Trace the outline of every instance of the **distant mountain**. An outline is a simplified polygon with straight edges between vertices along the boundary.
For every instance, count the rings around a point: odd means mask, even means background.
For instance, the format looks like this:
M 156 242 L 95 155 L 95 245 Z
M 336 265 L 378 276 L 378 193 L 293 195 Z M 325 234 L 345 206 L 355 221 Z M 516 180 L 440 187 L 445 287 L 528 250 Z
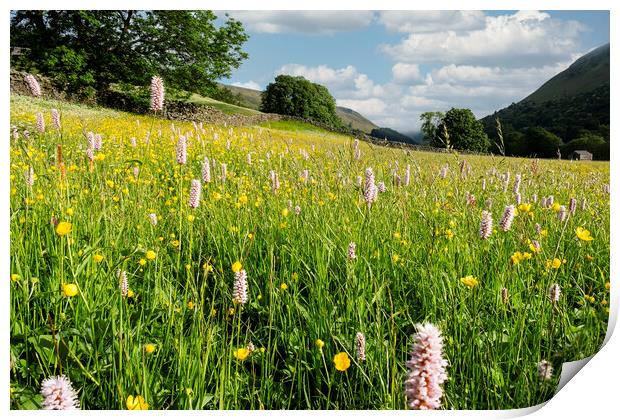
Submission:
M 523 100 L 482 119 L 486 131 L 491 139 L 497 139 L 495 119 L 499 118 L 502 124 L 505 140 L 509 143 L 517 140 L 529 127 L 541 127 L 559 137 L 564 143 L 587 136 L 595 136 L 609 142 L 610 105 L 610 45 L 606 44 L 581 57 L 565 70 L 552 78 Z
M 387 139 L 388 141 L 392 141 L 396 142 L 414 144 L 419 144 L 414 139 L 401 133 L 389 128 L 382 127 L 380 128 L 374 128 L 370 133 L 371 136 L 381 139 Z
M 338 106 L 336 108 L 336 112 L 345 126 L 362 131 L 368 134 L 375 128 L 379 127 L 359 113 L 351 109 Z M 255 110 L 259 110 L 261 102 L 261 91 L 235 86 L 222 84 L 222 86 L 231 90 L 237 96 L 238 94 L 243 106 Z

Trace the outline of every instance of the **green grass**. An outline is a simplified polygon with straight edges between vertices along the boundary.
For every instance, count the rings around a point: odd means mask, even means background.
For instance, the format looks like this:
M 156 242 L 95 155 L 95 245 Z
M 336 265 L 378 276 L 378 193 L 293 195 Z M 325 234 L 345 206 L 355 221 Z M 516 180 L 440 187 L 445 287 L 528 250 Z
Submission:
M 214 108 L 226 114 L 231 115 L 237 114 L 244 115 L 253 115 L 260 114 L 260 112 L 256 110 L 248 108 L 238 106 L 226 103 L 210 98 L 201 96 L 197 94 L 192 94 L 187 101 L 191 103 L 195 103 L 201 105 L 206 105 Z
M 602 190 L 609 181 L 609 163 L 541 161 L 536 172 L 531 160 L 411 152 L 360 143 L 361 159 L 355 160 L 350 138 L 287 122 L 271 123 L 270 128 L 203 126 L 204 132 L 190 134 L 187 165 L 177 164 L 171 121 L 22 97 L 11 96 L 11 123 L 30 131 L 30 138 L 11 139 L 10 262 L 11 409 L 39 408 L 41 381 L 51 375 L 65 374 L 72 380 L 84 409 L 123 409 L 128 396 L 142 395 L 153 409 L 404 409 L 403 381 L 417 323 L 429 321 L 441 328 L 449 379 L 444 385 L 443 409 L 506 409 L 536 405 L 552 397 L 563 363 L 592 355 L 600 347 L 607 328 L 609 291 L 609 195 Z M 497 227 L 505 205 L 513 202 L 512 181 L 517 173 L 523 174 L 522 200 L 552 195 L 565 206 L 571 197 L 586 198 L 588 206 L 561 223 L 556 212 L 533 203 L 531 216 L 521 211 L 507 233 Z M 355 181 L 369 167 L 387 187 L 369 210 Z M 211 182 L 203 184 L 201 206 L 192 210 L 188 204 L 190 180 L 200 178 L 203 158 L 215 159 Z M 240 261 L 247 272 L 249 302 L 243 306 L 232 302 L 234 261 Z M 103 134 L 103 145 L 91 170 L 85 153 L 87 131 Z M 478 237 L 480 217 L 489 198 L 496 230 L 487 241 Z M 528 240 L 539 240 L 543 251 L 514 266 L 509 261 L 515 251 L 530 252 Z M 537 378 L 536 365 L 545 358 L 556 368 L 551 382 Z M 366 362 L 356 361 L 354 341 L 358 330 L 366 336 Z M 351 366 L 344 372 L 336 371 L 332 358 L 341 351 L 350 354 Z M 133 297 L 122 297 L 116 270 L 125 270 Z M 392 169 L 403 178 L 406 165 L 411 166 L 411 185 L 393 186 Z M 52 130 L 48 109 L 62 109 L 62 131 Z M 49 220 L 72 222 L 71 234 L 58 236 Z M 555 307 L 547 298 L 551 284 L 559 283 L 563 294 Z M 236 359 L 233 352 L 251 343 L 257 348 L 244 362 Z M 48 131 L 39 135 L 34 126 L 35 112 L 44 112 Z M 57 143 L 62 145 L 66 176 L 61 178 L 55 157 Z M 580 241 L 574 233 L 579 225 L 591 230 L 594 241 Z M 62 284 L 77 284 L 80 293 L 70 298 L 61 295 Z M 32 188 L 25 184 L 24 173 L 31 166 L 37 176 Z M 194 132 L 193 124 L 174 121 L 174 131 Z M 546 261 L 555 257 L 567 260 L 557 269 L 546 269 Z M 470 274 L 480 282 L 471 290 L 459 281 Z M 348 243 L 357 243 L 357 259 L 347 260 Z M 499 175 L 510 171 L 510 186 L 504 193 Z M 274 193 L 270 173 L 277 171 L 281 187 Z M 148 250 L 156 251 L 157 259 L 140 263 Z M 501 303 L 500 288 L 509 288 L 509 302 Z M 476 205 L 466 205 L 466 192 L 476 195 Z M 158 214 L 158 225 L 149 224 L 148 213 Z M 299 178 L 304 168 L 311 174 L 308 183 Z M 220 163 L 227 163 L 226 181 L 222 180 Z M 445 179 L 438 176 L 444 164 L 450 168 Z M 144 352 L 148 342 L 157 346 L 153 354 Z M 534 223 L 540 223 L 545 233 L 537 236 Z M 319 338 L 326 343 L 321 351 L 314 342 Z

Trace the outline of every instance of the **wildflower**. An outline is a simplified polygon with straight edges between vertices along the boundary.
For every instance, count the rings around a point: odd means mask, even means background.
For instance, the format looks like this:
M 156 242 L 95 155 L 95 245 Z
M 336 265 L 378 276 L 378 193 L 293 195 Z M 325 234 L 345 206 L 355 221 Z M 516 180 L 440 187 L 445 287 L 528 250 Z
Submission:
M 29 88 L 32 95 L 36 97 L 40 97 L 41 95 L 41 89 L 39 84 L 37 80 L 33 75 L 29 74 L 25 75 L 25 80 Z
M 226 182 L 227 174 L 227 164 L 225 163 L 221 163 L 222 181 L 222 183 L 224 183 Z
M 178 140 L 176 148 L 176 159 L 177 163 L 182 165 L 186 164 L 187 160 L 187 145 L 186 138 L 182 136 Z
M 191 182 L 190 193 L 189 204 L 190 208 L 196 209 L 199 205 L 201 193 L 201 184 L 199 180 L 194 178 Z
M 414 337 L 413 349 L 410 360 L 406 363 L 409 369 L 408 377 L 405 381 L 405 396 L 409 407 L 413 409 L 435 409 L 440 407 L 443 393 L 441 386 L 447 379 L 446 369 L 447 363 L 442 354 L 443 348 L 443 340 L 440 330 L 432 324 L 426 323 L 416 325 L 418 331 Z
M 538 241 L 534 240 L 533 239 L 529 245 L 529 247 L 533 252 L 537 253 L 540 253 L 542 250 L 540 245 Z
M 542 361 L 538 363 L 537 367 L 539 379 L 544 381 L 548 381 L 552 378 L 553 370 L 551 363 L 545 360 L 542 360 Z
M 301 213 L 301 207 L 298 205 L 296 205 L 294 209 L 295 214 L 298 215 Z
M 280 289 L 282 290 L 286 290 L 288 289 L 288 285 L 287 284 L 283 282 L 282 284 L 281 282 Z
M 581 227 L 578 227 L 575 232 L 577 236 L 580 240 L 588 242 L 593 240 L 590 231 Z
M 139 260 L 139 265 L 142 266 L 146 265 L 147 261 L 143 258 Z
M 155 260 L 157 256 L 156 252 L 152 250 L 148 250 L 145 255 L 147 260 Z
M 249 342 L 249 343 L 246 347 L 249 352 L 251 353 L 255 351 L 256 349 L 253 343 L 251 342 Z
M 507 304 L 508 300 L 508 289 L 506 288 L 502 288 L 501 291 L 501 296 L 502 302 L 503 304 Z
M 75 410 L 79 409 L 79 402 L 76 391 L 74 390 L 70 380 L 66 376 L 62 375 L 61 376 L 49 377 L 42 382 L 41 389 L 41 393 L 44 399 L 41 407 L 46 410 Z
M 546 263 L 546 269 L 553 268 L 553 269 L 557 269 L 561 266 L 562 262 L 563 261 L 557 258 L 552 259 L 554 260 L 547 260 Z
M 37 131 L 41 133 L 44 133 L 45 131 L 45 123 L 43 115 L 41 112 L 37 112 L 36 115 L 36 123 Z
M 319 351 L 321 351 L 325 344 L 322 340 L 317 338 L 315 341 L 315 345 L 318 347 Z
M 287 217 L 289 213 L 289 209 L 288 208 L 284 208 L 283 210 L 282 208 L 281 214 L 283 217 Z
M 339 352 L 341 353 L 337 353 L 334 357 L 333 360 L 335 367 L 338 371 L 346 371 L 350 366 L 351 362 L 346 352 Z
M 240 271 L 242 268 L 242 264 L 238 261 L 237 261 L 232 264 L 232 271 L 236 273 Z
M 155 112 L 162 111 L 164 103 L 164 87 L 162 78 L 158 76 L 153 76 L 151 80 L 151 96 L 150 109 Z
M 154 352 L 156 350 L 156 346 L 154 344 L 150 343 L 149 343 L 144 346 L 144 348 L 145 352 L 149 354 Z
M 361 361 L 365 361 L 366 360 L 365 349 L 366 344 L 364 334 L 360 332 L 357 332 L 356 337 L 356 349 L 357 359 Z
M 500 226 L 503 231 L 509 231 L 515 214 L 515 210 L 513 205 L 505 206 L 505 210 L 502 218 L 500 222 Z
M 26 185 L 30 186 L 31 188 L 34 184 L 35 180 L 34 174 L 34 170 L 31 165 L 31 167 L 26 171 L 25 177 Z
M 18 274 L 15 274 L 15 273 L 11 275 L 11 280 L 15 282 L 19 280 L 22 277 Z
M 202 178 L 203 182 L 208 183 L 212 182 L 211 181 L 211 173 L 209 159 L 208 157 L 205 157 L 202 166 L 201 170 Z
M 122 270 L 117 270 L 117 276 L 119 279 L 119 287 L 121 292 L 121 296 L 124 297 L 131 297 L 127 295 L 129 291 L 128 285 L 128 282 L 126 272 Z
M 561 205 L 558 211 L 558 220 L 559 218 L 560 222 L 564 222 L 567 218 L 568 217 L 568 213 L 566 207 Z
M 71 232 L 72 228 L 72 224 L 69 222 L 62 221 L 64 222 L 59 222 L 56 227 L 56 232 L 58 236 L 64 236 Z
M 488 239 L 492 232 L 492 226 L 493 222 L 491 213 L 486 210 L 482 212 L 482 216 L 480 226 L 479 232 L 480 238 L 484 239 Z
M 576 210 L 577 204 L 577 200 L 573 197 L 571 197 L 569 201 L 569 212 L 572 214 L 574 214 Z
M 233 353 L 234 357 L 241 361 L 244 361 L 250 354 L 250 350 L 246 348 L 237 348 Z
M 149 215 L 148 216 L 150 221 L 153 226 L 157 225 L 158 220 L 157 217 L 156 213 L 149 213 Z
M 356 246 L 355 242 L 350 242 L 348 248 L 348 258 L 349 260 L 353 260 L 356 259 Z
M 63 296 L 68 297 L 72 297 L 77 295 L 78 293 L 78 288 L 76 284 L 70 283 L 68 284 L 63 284 L 62 287 L 62 292 Z
M 397 254 L 393 254 L 395 255 L 392 255 L 391 259 L 393 263 L 397 263 L 401 259 L 399 255 Z
M 561 290 L 559 284 L 555 283 L 550 287 L 549 292 L 549 299 L 550 299 L 552 303 L 554 303 L 558 302 L 561 294 Z
M 190 300 L 187 304 L 187 308 L 191 310 L 193 310 L 195 306 L 195 304 L 191 301 Z
M 142 396 L 138 395 L 134 396 L 130 395 L 127 398 L 126 402 L 126 406 L 128 410 L 148 410 L 149 404 L 147 403 L 146 402 Z
M 525 213 L 530 212 L 531 208 L 532 208 L 532 204 L 526 203 L 522 203 L 518 205 L 518 210 Z
M 472 289 L 479 284 L 479 282 L 477 278 L 471 275 L 467 275 L 467 276 L 461 278 L 460 281 L 469 288 Z
M 247 275 L 245 270 L 241 270 L 235 271 L 235 278 L 233 294 L 233 301 L 239 304 L 243 304 L 247 303 L 248 299 L 247 294 Z
M 377 195 L 377 191 L 378 193 L 377 187 L 374 182 L 374 173 L 372 168 L 367 168 L 365 172 L 365 180 L 363 192 L 364 192 L 364 197 L 369 209 L 370 209 L 373 202 L 376 201 Z

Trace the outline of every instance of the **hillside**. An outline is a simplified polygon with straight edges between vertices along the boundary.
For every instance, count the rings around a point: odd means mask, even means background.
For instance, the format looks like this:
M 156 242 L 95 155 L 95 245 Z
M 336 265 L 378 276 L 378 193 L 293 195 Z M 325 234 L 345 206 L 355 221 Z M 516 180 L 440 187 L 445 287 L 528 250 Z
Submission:
M 589 92 L 605 84 L 609 84 L 610 76 L 610 43 L 597 48 L 583 56 L 573 63 L 569 68 L 555 76 L 545 83 L 536 91 L 524 99 L 524 101 L 538 103 L 572 97 L 581 94 Z
M 522 100 L 481 119 L 487 133 L 492 140 L 497 139 L 495 119 L 499 118 L 502 124 L 507 150 L 511 150 L 511 143 L 522 141 L 524 132 L 530 127 L 541 127 L 559 137 L 565 143 L 584 137 L 593 136 L 606 141 L 608 150 L 610 115 L 610 46 L 606 44 L 579 58 L 567 69 L 553 77 L 534 92 Z M 513 147 L 512 150 L 524 150 L 523 147 Z
M 369 134 L 374 128 L 378 128 L 378 126 L 373 123 L 362 115 L 351 109 L 338 106 L 336 108 L 336 112 L 345 126 L 362 131 Z M 239 95 L 243 103 L 244 107 L 256 110 L 260 109 L 261 97 L 261 91 L 235 86 L 222 84 L 222 86 L 231 90 L 235 95 Z

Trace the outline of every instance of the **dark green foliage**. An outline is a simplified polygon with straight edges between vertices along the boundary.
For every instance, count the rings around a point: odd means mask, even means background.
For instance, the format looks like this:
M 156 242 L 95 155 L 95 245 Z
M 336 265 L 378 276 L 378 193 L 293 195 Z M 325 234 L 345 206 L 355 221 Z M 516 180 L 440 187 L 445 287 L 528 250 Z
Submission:
M 552 158 L 557 157 L 557 152 L 562 142 L 562 141 L 559 137 L 547 130 L 541 127 L 533 127 L 526 130 L 524 134 L 523 141 L 522 143 L 530 155 L 543 158 Z
M 372 129 L 370 135 L 377 138 L 381 139 L 385 139 L 396 142 L 413 144 L 417 144 L 413 139 L 395 130 L 388 128 L 383 127 L 381 128 L 376 128 Z
M 266 89 L 261 95 L 261 106 L 260 110 L 263 112 L 295 116 L 305 118 L 337 127 L 341 127 L 342 123 L 340 119 L 336 114 L 335 100 L 324 86 L 313 83 L 300 76 L 296 77 L 285 75 L 280 75 L 275 78 L 275 81 L 269 84 Z
M 107 11 L 97 10 L 75 11 L 35 11 L 12 11 L 11 18 L 11 46 L 28 48 L 27 53 L 13 57 L 11 65 L 22 70 L 50 76 L 61 88 L 88 95 L 95 91 L 106 90 L 112 83 L 125 83 L 137 86 L 148 86 L 152 75 L 159 75 L 164 79 L 167 89 L 208 94 L 216 89 L 215 80 L 230 76 L 232 69 L 237 68 L 248 55 L 240 49 L 242 45 L 248 38 L 240 22 L 229 17 L 220 28 L 215 26 L 216 15 L 210 11 Z
M 605 155 L 605 146 L 607 143 L 607 152 L 609 149 L 609 144 L 601 137 L 590 133 L 586 133 L 580 137 L 567 143 L 561 147 L 561 152 L 563 157 L 567 157 L 576 150 L 585 150 L 593 153 L 594 159 L 601 159 L 598 152 Z
M 513 140 L 507 139 L 507 155 L 526 156 L 536 154 L 536 150 L 526 147 L 531 142 L 523 140 L 522 134 L 530 127 L 541 127 L 569 143 L 573 140 L 592 135 L 602 138 L 607 144 L 594 145 L 600 153 L 594 153 L 594 159 L 605 159 L 609 152 L 610 97 L 609 58 L 609 45 L 605 45 L 580 58 L 567 69 L 551 79 L 535 92 L 520 102 L 512 105 L 482 119 L 487 135 L 493 139 L 497 139 L 495 121 L 499 117 L 503 127 L 511 127 Z M 564 151 L 570 149 L 565 146 L 561 155 L 568 156 Z
M 432 139 L 430 144 L 435 147 L 448 147 L 460 150 L 466 150 L 486 152 L 489 147 L 489 140 L 484 131 L 483 126 L 475 117 L 471 110 L 452 108 L 445 115 L 441 120 L 435 131 L 435 135 Z
M 441 121 L 444 116 L 444 112 L 425 112 L 420 115 L 420 120 L 422 123 L 421 130 L 424 136 L 424 141 L 430 144 L 434 141 L 435 136 L 437 128 Z

